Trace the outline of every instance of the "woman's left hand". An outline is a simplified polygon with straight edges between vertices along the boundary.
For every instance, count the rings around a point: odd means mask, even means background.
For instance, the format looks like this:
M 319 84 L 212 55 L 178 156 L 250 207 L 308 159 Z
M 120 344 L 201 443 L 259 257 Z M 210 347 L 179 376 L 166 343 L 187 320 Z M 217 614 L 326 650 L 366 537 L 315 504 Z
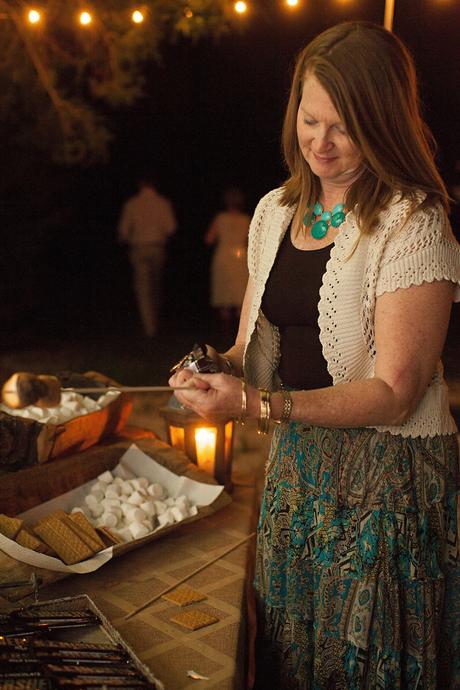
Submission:
M 241 415 L 242 399 L 242 384 L 240 379 L 223 373 L 214 373 L 210 374 L 194 374 L 187 382 L 191 390 L 177 390 L 175 395 L 179 402 L 201 416 L 211 420 L 237 418 Z

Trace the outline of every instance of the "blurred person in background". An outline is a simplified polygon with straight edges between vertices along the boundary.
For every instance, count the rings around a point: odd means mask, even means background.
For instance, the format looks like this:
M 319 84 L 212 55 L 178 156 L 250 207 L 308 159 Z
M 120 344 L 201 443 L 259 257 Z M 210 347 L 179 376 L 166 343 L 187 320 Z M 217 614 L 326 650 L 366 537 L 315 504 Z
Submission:
M 244 196 L 242 191 L 234 186 L 225 190 L 223 195 L 224 209 L 214 217 L 206 234 L 204 240 L 207 245 L 216 245 L 211 264 L 211 304 L 218 312 L 222 335 L 226 338 L 234 336 L 233 325 L 237 323 L 240 313 L 248 278 L 247 261 L 247 242 L 250 218 L 244 211 Z
M 157 332 L 162 299 L 163 273 L 166 256 L 166 242 L 175 233 L 177 226 L 176 216 L 171 202 L 157 191 L 153 176 L 149 174 L 141 177 L 138 184 L 138 193 L 129 199 L 123 206 L 118 227 L 118 239 L 129 246 L 129 257 L 132 268 L 134 289 L 139 313 L 144 333 L 147 338 L 153 338 Z

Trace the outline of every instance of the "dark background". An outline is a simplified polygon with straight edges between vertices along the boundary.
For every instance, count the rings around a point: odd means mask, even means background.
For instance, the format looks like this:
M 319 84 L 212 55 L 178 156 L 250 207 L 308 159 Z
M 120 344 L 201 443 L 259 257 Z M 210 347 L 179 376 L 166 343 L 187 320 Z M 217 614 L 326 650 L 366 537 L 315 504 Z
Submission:
M 116 244 L 116 227 L 121 205 L 135 190 L 136 175 L 149 166 L 159 173 L 159 188 L 173 200 L 179 220 L 179 230 L 169 247 L 163 315 L 168 329 L 193 328 L 198 336 L 210 330 L 213 317 L 208 307 L 208 282 L 211 251 L 203 246 L 202 237 L 213 214 L 219 207 L 221 190 L 228 184 L 239 184 L 247 193 L 248 211 L 252 212 L 259 197 L 282 181 L 285 175 L 280 152 L 280 131 L 293 62 L 298 51 L 318 32 L 346 18 L 383 22 L 384 0 L 311 0 L 295 12 L 280 8 L 276 1 L 259 2 L 259 11 L 244 20 L 244 31 L 230 34 L 217 43 L 207 40 L 194 44 L 184 41 L 162 47 L 162 62 L 147 65 L 147 98 L 110 118 L 114 136 L 109 163 L 84 169 L 58 167 L 28 148 L 8 147 L 8 132 L 4 132 L 0 149 L 3 161 L 0 177 L 1 251 L 0 311 L 4 346 L 40 344 L 51 338 L 66 341 L 139 332 L 131 286 L 129 265 L 124 249 Z M 394 29 L 413 52 L 419 73 L 425 114 L 439 144 L 439 165 L 449 186 L 456 182 L 455 162 L 460 159 L 459 96 L 460 53 L 457 35 L 460 27 L 460 4 L 451 0 L 396 0 Z

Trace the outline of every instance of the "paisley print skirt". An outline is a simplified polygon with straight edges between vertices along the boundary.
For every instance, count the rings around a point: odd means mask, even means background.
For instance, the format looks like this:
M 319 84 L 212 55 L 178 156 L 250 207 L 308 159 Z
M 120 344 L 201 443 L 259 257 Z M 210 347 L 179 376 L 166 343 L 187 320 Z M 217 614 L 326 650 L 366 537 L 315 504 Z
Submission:
M 293 422 L 276 427 L 266 471 L 266 481 L 259 524 L 255 583 L 258 614 L 256 690 L 460 690 L 460 576 L 458 555 L 456 502 L 459 483 L 458 445 L 455 435 L 426 438 L 405 438 L 369 429 L 324 429 Z

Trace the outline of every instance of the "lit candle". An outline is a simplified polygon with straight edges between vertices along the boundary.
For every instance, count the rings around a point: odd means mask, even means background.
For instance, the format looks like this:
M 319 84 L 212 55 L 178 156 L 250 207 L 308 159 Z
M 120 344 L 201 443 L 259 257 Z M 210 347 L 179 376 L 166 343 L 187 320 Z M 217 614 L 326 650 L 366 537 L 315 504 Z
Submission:
M 198 467 L 203 470 L 212 475 L 214 475 L 215 467 L 215 459 L 216 441 L 217 429 L 213 428 L 202 427 L 195 430 L 195 438 L 197 462 Z

